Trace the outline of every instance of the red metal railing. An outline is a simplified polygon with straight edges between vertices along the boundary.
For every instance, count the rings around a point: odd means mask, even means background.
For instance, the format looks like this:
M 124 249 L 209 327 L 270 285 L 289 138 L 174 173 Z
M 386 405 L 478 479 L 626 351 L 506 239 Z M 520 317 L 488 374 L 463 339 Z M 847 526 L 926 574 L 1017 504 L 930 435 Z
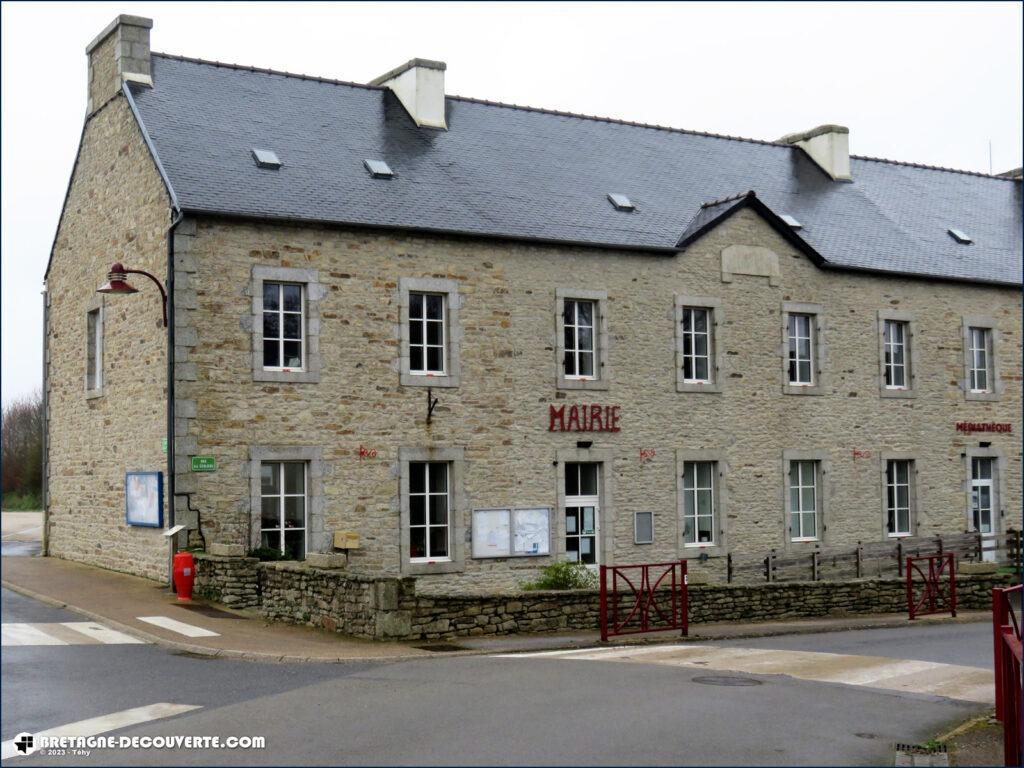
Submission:
M 918 616 L 946 612 L 950 612 L 952 616 L 956 617 L 956 590 L 955 553 L 948 553 L 906 557 L 906 584 L 908 613 L 911 620 Z M 915 588 L 915 584 L 920 585 L 920 590 Z
M 1004 739 L 1004 766 L 1020 766 L 1022 762 L 1021 732 L 1023 727 L 1021 678 L 1022 656 L 1021 626 L 1010 599 L 1015 594 L 1019 597 L 1022 593 L 1022 585 L 1009 588 L 993 588 L 993 630 L 996 718 L 1003 723 Z
M 684 637 L 688 632 L 688 618 L 687 562 L 682 560 L 664 563 L 600 567 L 600 611 L 601 639 L 605 641 L 612 636 L 679 629 Z

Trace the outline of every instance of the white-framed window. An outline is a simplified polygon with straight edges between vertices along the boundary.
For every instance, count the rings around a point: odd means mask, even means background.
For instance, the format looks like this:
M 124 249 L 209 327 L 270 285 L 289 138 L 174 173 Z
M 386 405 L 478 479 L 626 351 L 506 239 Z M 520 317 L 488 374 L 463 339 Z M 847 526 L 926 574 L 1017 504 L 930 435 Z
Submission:
M 305 288 L 303 284 L 263 281 L 263 316 L 262 320 L 263 370 L 288 372 L 305 370 Z
M 910 536 L 912 532 L 911 521 L 911 488 L 913 465 L 912 460 L 898 459 L 891 459 L 886 461 L 886 486 L 887 536 L 892 537 Z
M 409 292 L 409 374 L 423 376 L 430 375 L 442 376 L 446 375 L 447 343 L 446 312 L 447 295 L 439 293 Z
M 818 462 L 813 460 L 793 460 L 789 466 L 789 482 L 790 540 L 796 542 L 817 540 L 819 536 L 817 479 L 818 475 Z
M 992 329 L 972 326 L 968 328 L 969 388 L 971 393 L 987 393 L 992 392 Z
M 450 490 L 450 466 L 448 462 L 410 462 L 408 467 L 409 479 L 409 562 L 446 561 L 450 559 L 450 513 L 451 509 Z
M 103 331 L 102 308 L 94 308 L 87 313 L 86 378 L 85 386 L 87 391 L 97 392 L 103 389 Z
M 563 309 L 564 354 L 563 372 L 566 379 L 596 379 L 595 369 L 596 347 L 595 326 L 597 302 L 591 300 L 565 299 Z
M 565 465 L 565 492 L 564 497 L 565 537 L 566 558 L 571 561 L 595 566 L 599 561 L 599 525 L 600 501 L 598 488 L 600 465 L 594 462 L 579 463 L 571 462 Z
M 787 320 L 788 344 L 788 381 L 791 386 L 810 386 L 814 384 L 814 353 L 813 334 L 814 316 L 809 314 L 790 313 Z
M 683 306 L 682 311 L 682 351 L 683 383 L 709 383 L 711 379 L 711 344 L 712 310 L 705 308 Z
M 714 480 L 716 468 L 715 461 L 686 461 L 683 466 L 683 496 L 684 547 L 715 545 L 715 499 Z
M 994 515 L 997 508 L 996 461 L 995 457 L 972 457 L 971 462 L 971 524 L 973 530 L 982 533 L 992 533 L 994 529 Z
M 260 479 L 261 513 L 260 536 L 261 546 L 280 552 L 289 559 L 303 559 L 307 550 L 308 461 L 265 461 L 260 464 L 261 475 Z
M 909 323 L 900 320 L 886 319 L 884 323 L 884 365 L 885 387 L 889 389 L 907 389 L 909 385 L 907 347 L 908 329 Z

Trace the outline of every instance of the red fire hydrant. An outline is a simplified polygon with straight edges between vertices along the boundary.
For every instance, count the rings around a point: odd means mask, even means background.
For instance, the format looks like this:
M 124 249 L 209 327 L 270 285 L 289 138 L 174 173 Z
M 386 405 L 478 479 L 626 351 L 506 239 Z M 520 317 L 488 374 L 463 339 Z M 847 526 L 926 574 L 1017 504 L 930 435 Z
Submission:
M 178 600 L 185 601 L 191 601 L 195 574 L 194 556 L 189 552 L 179 552 L 173 556 L 173 579 Z

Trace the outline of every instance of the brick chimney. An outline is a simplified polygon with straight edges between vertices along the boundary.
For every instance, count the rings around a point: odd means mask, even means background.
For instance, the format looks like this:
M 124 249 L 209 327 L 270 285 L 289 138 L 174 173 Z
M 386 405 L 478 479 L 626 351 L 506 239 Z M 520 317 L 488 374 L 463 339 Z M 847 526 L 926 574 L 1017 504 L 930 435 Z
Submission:
M 387 87 L 394 93 L 412 118 L 417 126 L 446 129 L 444 77 L 447 64 L 443 62 L 420 59 L 413 59 L 373 80 L 368 85 Z
M 781 143 L 798 146 L 820 167 L 834 180 L 851 181 L 849 142 L 849 129 L 843 126 L 828 124 L 803 132 L 786 135 L 777 141 Z
M 88 59 L 88 94 L 87 115 L 90 115 L 121 91 L 122 82 L 132 82 L 152 87 L 150 43 L 150 33 L 153 23 L 151 19 L 127 15 L 119 15 L 99 33 L 86 48 Z

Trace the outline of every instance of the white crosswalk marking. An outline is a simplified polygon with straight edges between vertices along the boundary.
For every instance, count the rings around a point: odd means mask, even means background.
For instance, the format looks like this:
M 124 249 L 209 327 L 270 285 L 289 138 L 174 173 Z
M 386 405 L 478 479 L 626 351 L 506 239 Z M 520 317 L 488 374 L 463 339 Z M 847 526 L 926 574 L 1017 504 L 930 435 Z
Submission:
M 993 703 L 994 695 L 992 673 L 987 669 L 934 662 L 818 652 L 725 647 L 686 643 L 640 647 L 628 646 L 496 655 L 495 658 L 536 658 L 652 664 L 706 670 L 730 671 L 756 675 L 784 675 L 810 681 L 861 686 L 901 692 L 932 695 L 982 703 Z
M 115 730 L 181 714 L 201 707 L 197 705 L 162 703 L 156 703 L 81 721 L 33 733 L 38 743 L 39 737 L 72 737 L 84 737 L 95 736 Z M 6 761 L 19 756 L 13 740 L 5 741 L 0 746 L 0 759 Z
M 141 621 L 169 630 L 188 637 L 211 637 L 220 636 L 218 633 L 164 616 L 149 616 L 147 617 L 136 617 Z
M 64 645 L 69 645 L 66 641 L 46 632 L 43 628 L 47 625 L 20 623 L 3 623 L 0 627 L 0 641 L 4 647 L 13 646 Z
M 143 641 L 95 622 L 62 622 L 58 623 L 2 623 L 2 647 L 29 646 L 43 646 L 143 644 Z
M 104 644 L 144 644 L 144 641 L 94 622 L 63 622 L 62 625 L 85 636 Z

